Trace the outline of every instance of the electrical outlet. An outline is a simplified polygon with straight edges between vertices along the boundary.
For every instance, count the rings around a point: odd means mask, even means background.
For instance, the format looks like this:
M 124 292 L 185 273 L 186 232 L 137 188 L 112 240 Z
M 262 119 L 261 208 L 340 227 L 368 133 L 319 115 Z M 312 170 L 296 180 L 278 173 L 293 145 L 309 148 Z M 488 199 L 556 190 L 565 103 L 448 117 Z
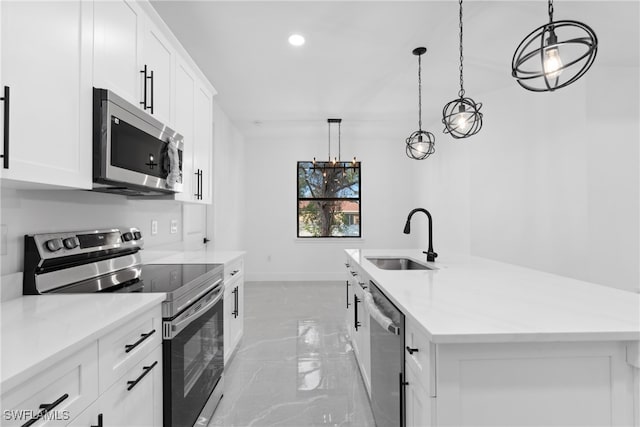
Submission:
M 178 229 L 178 221 L 174 219 L 175 220 L 171 220 L 170 225 L 170 233 L 173 234 L 177 233 Z
M 152 235 L 156 235 L 158 232 L 158 221 L 156 220 L 152 220 L 151 223 L 151 233 Z

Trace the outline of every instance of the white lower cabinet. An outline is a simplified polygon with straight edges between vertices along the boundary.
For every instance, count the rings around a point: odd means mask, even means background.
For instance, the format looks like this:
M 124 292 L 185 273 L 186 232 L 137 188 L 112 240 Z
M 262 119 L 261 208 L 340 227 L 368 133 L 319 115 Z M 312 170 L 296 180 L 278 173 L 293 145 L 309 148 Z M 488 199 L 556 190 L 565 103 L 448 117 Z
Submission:
M 162 354 L 161 307 L 157 307 L 137 316 L 124 325 L 92 342 L 80 350 L 51 367 L 33 375 L 30 379 L 9 390 L 2 390 L 2 426 L 23 426 L 47 406 L 49 410 L 30 425 L 37 427 L 44 426 L 129 426 L 143 427 L 162 426 Z M 156 332 L 147 334 L 157 327 Z
M 2 421 L 2 426 L 22 426 L 42 411 L 43 407 L 48 407 L 48 412 L 41 417 L 34 425 L 38 426 L 58 426 L 65 425 L 98 397 L 98 345 L 94 342 L 58 364 L 35 375 L 31 379 L 8 391 L 3 390 L 1 399 L 3 412 Z
M 405 343 L 414 353 L 405 352 L 405 371 L 407 384 L 405 388 L 407 426 L 494 426 L 498 425 L 519 426 L 637 426 L 638 389 L 634 391 L 634 367 L 627 362 L 627 346 L 620 342 L 444 344 L 433 345 L 424 331 L 407 318 Z
M 244 289 L 243 258 L 238 258 L 224 265 L 225 288 L 224 301 L 224 362 L 226 366 L 240 342 L 243 335 L 244 317 Z
M 368 281 L 361 271 L 347 261 L 346 265 L 347 271 L 347 300 L 349 303 L 347 307 L 347 316 L 346 320 L 348 333 L 368 394 L 371 395 L 370 327 L 370 318 L 365 301 L 365 293 L 368 293 Z

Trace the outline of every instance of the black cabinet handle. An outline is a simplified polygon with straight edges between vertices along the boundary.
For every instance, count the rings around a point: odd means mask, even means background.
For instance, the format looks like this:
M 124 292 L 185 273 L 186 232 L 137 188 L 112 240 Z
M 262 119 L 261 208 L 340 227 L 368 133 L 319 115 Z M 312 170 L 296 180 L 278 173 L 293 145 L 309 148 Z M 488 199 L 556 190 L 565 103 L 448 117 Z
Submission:
M 411 356 L 414 352 L 418 352 L 420 350 L 417 348 L 411 348 L 408 346 L 406 346 L 407 353 L 408 352 Z
M 358 306 L 357 304 L 361 302 L 358 298 L 356 294 L 354 294 L 354 327 L 357 332 L 359 326 L 361 326 L 361 324 L 358 320 Z
M 154 112 L 154 72 L 152 69 L 150 72 L 150 78 L 151 84 L 150 82 L 151 96 L 150 111 L 153 116 Z
M 346 281 L 346 308 L 348 309 L 351 304 L 350 305 L 349 298 L 349 286 L 351 286 L 351 285 L 347 279 Z
M 103 427 L 103 414 L 98 414 L 98 424 L 94 426 L 95 425 L 91 425 L 91 427 Z
M 350 272 L 352 276 L 356 276 L 358 274 L 354 271 L 352 271 Z
M 233 309 L 232 314 L 236 319 L 238 316 L 238 287 L 236 286 L 232 292 L 234 295 L 234 311 Z
M 3 126 L 4 124 L 3 137 L 3 154 L 0 155 L 3 159 L 3 168 L 8 170 L 9 166 L 9 133 L 10 111 L 10 86 L 4 86 L 4 96 L 0 98 L 1 101 L 4 101 L 4 119 Z
M 196 192 L 194 195 L 197 201 L 200 197 L 200 169 L 198 169 L 196 173 L 195 171 L 196 179 Z
M 143 74 L 143 99 L 140 103 L 146 111 L 147 107 L 147 65 L 145 64 L 143 69 L 139 72 Z
M 400 412 L 400 426 L 404 426 L 405 399 L 404 392 L 404 387 L 410 384 L 409 383 L 409 382 L 404 381 L 402 373 L 399 373 L 399 394 L 400 400 L 399 398 Z
M 368 286 L 363 282 L 359 282 L 359 286 L 363 289 L 367 289 Z
M 127 386 L 128 384 L 127 390 L 129 391 L 135 387 L 157 364 L 159 362 L 155 361 L 152 365 L 143 367 L 143 372 L 136 380 L 132 381 L 127 381 Z
M 20 427 L 28 427 L 36 423 L 40 419 L 47 413 L 49 412 L 57 406 L 62 402 L 70 396 L 66 393 L 62 395 L 62 396 L 52 403 L 48 404 L 43 404 L 39 405 L 40 411 L 32 418 Z
M 202 200 L 203 198 L 203 170 L 199 169 L 199 200 Z
M 204 237 L 203 240 L 203 244 L 206 244 L 211 240 L 206 237 Z
M 350 266 L 350 264 L 349 263 L 345 263 L 345 265 L 348 269 Z
M 156 330 L 154 329 L 148 333 L 144 334 L 141 334 L 141 338 L 133 344 L 129 344 L 125 345 L 125 352 L 127 353 L 129 352 L 139 345 L 148 338 L 156 332 Z

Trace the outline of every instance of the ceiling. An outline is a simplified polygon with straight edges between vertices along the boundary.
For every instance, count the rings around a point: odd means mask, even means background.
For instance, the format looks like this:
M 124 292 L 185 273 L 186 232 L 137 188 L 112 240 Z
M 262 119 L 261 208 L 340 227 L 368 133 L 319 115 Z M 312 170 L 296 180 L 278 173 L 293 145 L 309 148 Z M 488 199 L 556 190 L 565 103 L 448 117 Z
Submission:
M 372 128 L 375 132 L 408 134 L 418 125 L 417 59 L 411 52 L 417 46 L 429 48 L 422 61 L 423 127 L 440 131 L 440 117 L 443 104 L 457 97 L 459 87 L 458 62 L 458 1 L 182 1 L 152 0 L 152 4 L 218 91 L 217 100 L 237 128 L 248 138 L 271 131 L 294 135 L 304 128 L 315 127 L 326 132 L 326 118 L 343 117 L 343 129 L 351 126 Z M 547 1 L 480 1 L 468 0 L 464 5 L 464 84 L 467 95 L 481 103 L 484 94 L 516 85 L 510 74 L 513 52 L 523 37 L 547 21 Z M 594 29 L 599 39 L 599 50 L 594 66 L 638 66 L 639 1 L 555 1 L 555 18 L 583 21 Z M 307 39 L 303 47 L 291 47 L 286 40 L 291 33 L 300 33 Z

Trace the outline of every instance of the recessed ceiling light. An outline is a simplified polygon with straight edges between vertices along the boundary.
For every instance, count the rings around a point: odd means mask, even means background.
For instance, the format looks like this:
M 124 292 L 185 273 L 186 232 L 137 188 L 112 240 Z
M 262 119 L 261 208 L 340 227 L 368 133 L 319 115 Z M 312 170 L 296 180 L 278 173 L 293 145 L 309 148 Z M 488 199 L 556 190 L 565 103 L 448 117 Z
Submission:
M 291 45 L 296 46 L 301 46 L 305 43 L 305 39 L 302 35 L 296 34 L 292 34 L 288 39 L 288 41 Z

